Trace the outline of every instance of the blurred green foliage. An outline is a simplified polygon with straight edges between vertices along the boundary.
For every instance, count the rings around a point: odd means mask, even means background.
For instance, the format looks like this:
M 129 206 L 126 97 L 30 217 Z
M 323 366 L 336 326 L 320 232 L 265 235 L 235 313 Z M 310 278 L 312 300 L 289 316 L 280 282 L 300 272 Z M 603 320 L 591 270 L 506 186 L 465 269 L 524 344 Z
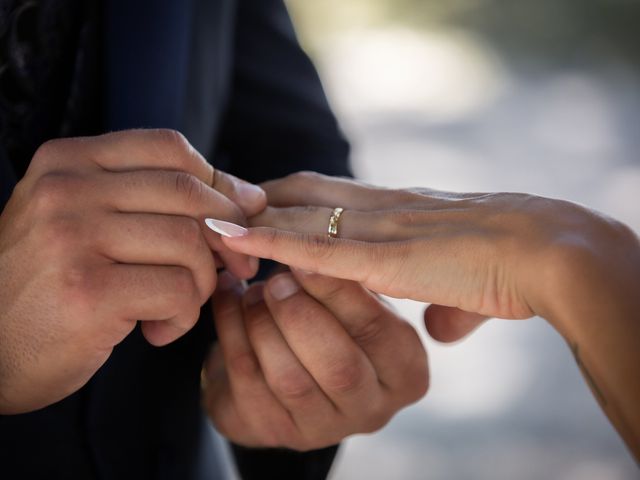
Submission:
M 462 28 L 481 35 L 499 51 L 516 59 L 523 56 L 530 61 L 550 62 L 566 64 L 607 61 L 618 61 L 640 67 L 640 0 L 287 0 L 305 38 L 310 44 L 326 31 L 366 26 L 403 25 L 415 28 Z

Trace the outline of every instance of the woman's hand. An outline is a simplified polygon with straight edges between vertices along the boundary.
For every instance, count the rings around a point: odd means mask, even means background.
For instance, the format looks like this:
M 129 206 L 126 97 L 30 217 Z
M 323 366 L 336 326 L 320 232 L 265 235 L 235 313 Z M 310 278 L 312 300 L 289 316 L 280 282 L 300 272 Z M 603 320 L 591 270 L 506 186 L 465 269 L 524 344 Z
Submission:
M 440 331 L 440 318 L 463 317 L 465 330 L 474 326 L 485 316 L 515 319 L 548 314 L 553 305 L 559 286 L 574 269 L 585 262 L 609 262 L 614 251 L 607 247 L 612 242 L 632 243 L 634 236 L 625 228 L 575 204 L 523 194 L 509 193 L 458 194 L 431 190 L 389 190 L 367 186 L 356 181 L 332 178 L 312 173 L 302 173 L 264 184 L 271 207 L 251 219 L 252 228 L 247 235 L 223 239 L 232 250 L 273 259 L 292 266 L 327 275 L 358 281 L 377 292 L 400 298 L 410 298 L 450 308 L 433 307 L 427 316 L 433 320 L 433 333 L 443 341 L 458 337 L 458 332 Z M 345 208 L 339 223 L 339 239 L 328 238 L 326 232 L 332 209 L 337 206 Z M 626 262 L 625 255 L 620 255 L 617 261 Z
M 255 228 L 230 230 L 224 242 L 231 250 L 274 260 L 309 271 L 356 281 L 379 293 L 433 303 L 425 312 L 426 327 L 434 338 L 445 341 L 458 340 L 488 317 L 523 319 L 537 314 L 544 317 L 564 336 L 594 394 L 636 456 L 640 458 L 640 380 L 636 367 L 640 364 L 638 312 L 640 308 L 640 244 L 636 235 L 624 225 L 577 205 L 568 202 L 515 193 L 457 194 L 426 190 L 385 190 L 353 181 L 303 173 L 265 184 L 270 207 L 249 222 Z M 339 223 L 339 238 L 328 238 L 327 227 L 334 207 L 345 208 Z M 223 221 L 217 228 L 229 229 Z

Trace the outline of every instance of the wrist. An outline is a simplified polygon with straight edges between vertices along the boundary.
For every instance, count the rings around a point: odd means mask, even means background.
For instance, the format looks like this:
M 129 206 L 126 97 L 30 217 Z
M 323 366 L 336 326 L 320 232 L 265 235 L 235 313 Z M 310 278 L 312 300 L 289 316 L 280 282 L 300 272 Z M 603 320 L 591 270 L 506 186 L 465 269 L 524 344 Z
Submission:
M 551 243 L 544 260 L 543 277 L 540 284 L 538 299 L 534 312 L 546 319 L 567 339 L 579 337 L 589 317 L 600 320 L 618 310 L 638 302 L 636 293 L 640 287 L 640 243 L 637 236 L 625 225 L 607 218 L 590 213 L 592 219 L 578 229 L 559 233 Z

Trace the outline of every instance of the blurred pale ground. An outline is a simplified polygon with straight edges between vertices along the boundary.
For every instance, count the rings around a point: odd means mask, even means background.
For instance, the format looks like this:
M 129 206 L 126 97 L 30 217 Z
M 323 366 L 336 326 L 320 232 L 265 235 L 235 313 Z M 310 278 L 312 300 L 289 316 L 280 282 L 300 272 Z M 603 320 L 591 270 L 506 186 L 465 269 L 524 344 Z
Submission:
M 640 2 L 629 0 L 421 0 L 292 0 L 288 2 L 305 46 L 316 61 L 333 104 L 354 147 L 353 161 L 357 176 L 368 181 L 387 186 L 420 186 L 465 191 L 527 191 L 584 203 L 621 219 L 640 232 L 640 80 L 638 54 L 640 43 Z M 614 480 L 640 478 L 640 472 L 589 393 L 564 342 L 540 319 L 523 322 L 493 321 L 463 343 L 445 347 L 426 339 L 432 372 L 431 389 L 426 399 L 397 415 L 383 432 L 348 439 L 333 473 L 332 480 L 492 479 Z M 422 305 L 401 301 L 396 305 L 421 331 Z

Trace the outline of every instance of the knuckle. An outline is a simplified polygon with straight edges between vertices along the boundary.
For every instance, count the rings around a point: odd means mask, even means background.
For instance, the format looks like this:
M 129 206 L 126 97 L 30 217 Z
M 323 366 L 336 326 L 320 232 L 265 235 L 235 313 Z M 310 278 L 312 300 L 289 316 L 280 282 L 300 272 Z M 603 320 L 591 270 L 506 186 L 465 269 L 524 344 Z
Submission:
M 304 282 L 312 287 L 315 294 L 322 299 L 323 303 L 330 304 L 340 303 L 340 301 L 349 298 L 349 290 L 345 289 L 345 285 L 344 280 L 337 279 L 320 275 L 309 275 Z
M 333 303 L 339 300 L 343 297 L 344 293 L 344 288 L 342 284 L 333 283 L 325 288 L 322 293 L 322 298 L 328 303 Z M 334 281 L 333 279 L 329 279 L 326 277 L 319 276 L 311 277 L 311 281 L 315 280 L 320 282 L 327 280 Z
M 65 173 L 51 172 L 40 177 L 34 184 L 31 196 L 31 201 L 34 209 L 38 212 L 49 212 L 57 210 L 69 202 L 70 197 L 72 196 L 78 185 L 77 178 Z
M 313 230 L 313 228 L 315 221 L 318 217 L 318 213 L 322 210 L 320 207 L 312 205 L 307 205 L 303 206 L 297 206 L 279 211 L 279 215 L 284 215 L 287 224 L 293 227 L 294 230 L 309 231 Z
M 182 244 L 189 246 L 192 248 L 196 246 L 201 246 L 204 241 L 201 228 L 197 220 L 189 217 L 185 217 L 180 220 L 176 234 L 181 241 Z
M 261 369 L 258 360 L 254 352 L 249 350 L 245 350 L 241 351 L 235 352 L 228 359 L 227 367 L 231 374 L 240 378 L 253 379 L 259 376 Z
M 424 222 L 425 213 L 421 210 L 405 209 L 407 210 L 396 210 L 391 213 L 391 218 L 396 227 L 410 227 L 423 224 Z
M 194 158 L 199 156 L 193 147 L 182 133 L 178 131 L 170 129 L 156 129 L 150 131 L 152 136 L 153 143 L 158 154 L 168 161 L 168 163 L 178 170 L 192 164 Z M 150 132 L 145 130 L 145 135 Z
M 300 171 L 287 176 L 287 180 L 296 185 L 302 186 L 310 184 L 316 182 L 320 178 L 325 177 L 317 172 L 309 171 Z
M 270 246 L 273 250 L 276 246 L 281 237 L 281 233 L 276 229 L 272 229 L 268 229 L 264 231 L 264 236 L 263 240 L 265 244 Z
M 285 210 L 285 214 L 287 214 L 292 220 L 297 219 L 301 216 L 305 216 L 310 215 L 312 216 L 317 213 L 320 209 L 318 206 L 312 205 L 305 205 L 303 206 L 298 206 Z
M 315 386 L 313 381 L 308 374 L 297 369 L 292 369 L 281 373 L 271 382 L 271 387 L 276 396 L 287 402 L 292 402 L 305 401 L 315 393 Z
M 346 358 L 334 362 L 333 364 L 329 365 L 325 380 L 325 387 L 338 394 L 349 394 L 357 390 L 363 385 L 365 378 L 364 370 L 359 360 Z
M 66 142 L 64 139 L 53 139 L 45 142 L 38 147 L 32 158 L 32 162 L 41 165 L 45 165 L 53 158 L 57 157 L 61 153 L 62 147 Z
M 202 199 L 204 194 L 203 185 L 197 178 L 192 175 L 185 172 L 176 172 L 174 178 L 175 188 L 178 193 L 186 198 L 188 202 L 196 203 Z
M 326 260 L 332 256 L 335 248 L 335 244 L 329 236 L 317 235 L 307 233 L 302 236 L 300 240 L 302 245 L 302 249 L 307 256 L 318 261 Z
M 155 140 L 162 148 L 179 153 L 189 152 L 192 147 L 184 135 L 179 131 L 171 129 L 164 129 L 162 128 L 153 130 L 153 135 L 155 136 Z
M 380 313 L 379 315 L 368 319 L 351 328 L 350 334 L 356 343 L 361 346 L 366 346 L 376 342 L 382 336 L 383 326 L 382 317 L 385 313 Z
M 59 284 L 61 288 L 61 300 L 63 304 L 68 306 L 79 315 L 83 320 L 96 311 L 100 297 L 100 282 L 96 281 L 96 276 L 94 271 L 89 267 L 85 265 L 75 265 L 65 269 L 60 273 Z

